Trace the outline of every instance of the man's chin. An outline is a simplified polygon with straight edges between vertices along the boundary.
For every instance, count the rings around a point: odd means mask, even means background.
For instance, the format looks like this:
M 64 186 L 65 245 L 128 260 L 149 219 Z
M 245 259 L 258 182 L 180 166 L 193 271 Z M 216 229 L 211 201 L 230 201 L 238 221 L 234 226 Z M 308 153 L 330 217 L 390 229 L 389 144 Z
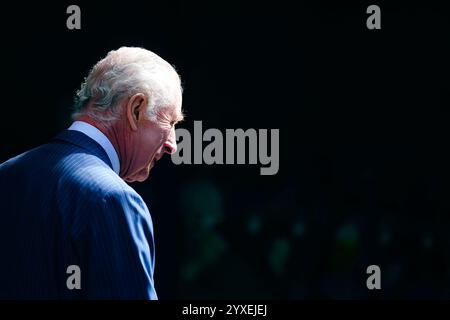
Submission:
M 142 182 L 148 179 L 149 175 L 150 168 L 144 168 L 144 169 L 138 172 L 131 176 L 124 178 L 125 181 L 130 183 L 137 182 Z

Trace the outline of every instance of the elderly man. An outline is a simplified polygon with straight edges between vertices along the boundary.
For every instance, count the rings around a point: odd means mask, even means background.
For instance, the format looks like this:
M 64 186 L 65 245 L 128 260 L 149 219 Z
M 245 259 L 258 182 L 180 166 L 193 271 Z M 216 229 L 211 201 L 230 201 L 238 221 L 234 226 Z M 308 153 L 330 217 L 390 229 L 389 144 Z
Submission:
M 73 124 L 50 142 L 13 158 L 0 165 L 0 298 L 53 299 L 157 299 L 153 278 L 155 260 L 152 219 L 144 201 L 126 182 L 144 181 L 155 164 L 164 154 L 176 152 L 175 124 L 182 119 L 182 94 L 179 76 L 169 63 L 150 51 L 140 48 L 123 47 L 111 52 L 94 66 L 77 93 L 76 110 Z

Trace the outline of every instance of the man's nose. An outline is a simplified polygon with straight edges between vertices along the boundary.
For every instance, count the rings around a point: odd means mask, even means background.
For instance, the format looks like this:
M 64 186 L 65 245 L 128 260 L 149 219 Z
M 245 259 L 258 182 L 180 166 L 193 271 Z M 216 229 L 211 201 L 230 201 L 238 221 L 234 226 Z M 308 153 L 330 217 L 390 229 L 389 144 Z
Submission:
M 164 144 L 164 152 L 170 154 L 174 153 L 177 151 L 177 147 L 175 130 L 173 128 L 168 138 Z

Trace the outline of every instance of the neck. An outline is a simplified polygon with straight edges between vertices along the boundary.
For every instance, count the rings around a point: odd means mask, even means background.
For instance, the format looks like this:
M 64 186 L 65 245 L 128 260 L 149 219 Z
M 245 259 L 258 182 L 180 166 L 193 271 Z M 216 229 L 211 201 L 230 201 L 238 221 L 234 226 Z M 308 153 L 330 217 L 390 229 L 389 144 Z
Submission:
M 124 179 L 132 174 L 130 171 L 133 157 L 129 150 L 127 150 L 126 145 L 131 140 L 130 131 L 125 129 L 127 124 L 123 117 L 116 121 L 108 125 L 106 125 L 93 119 L 88 116 L 84 115 L 77 119 L 77 120 L 85 122 L 90 124 L 100 130 L 109 140 L 115 149 L 118 155 L 120 162 L 120 171 L 119 175 Z

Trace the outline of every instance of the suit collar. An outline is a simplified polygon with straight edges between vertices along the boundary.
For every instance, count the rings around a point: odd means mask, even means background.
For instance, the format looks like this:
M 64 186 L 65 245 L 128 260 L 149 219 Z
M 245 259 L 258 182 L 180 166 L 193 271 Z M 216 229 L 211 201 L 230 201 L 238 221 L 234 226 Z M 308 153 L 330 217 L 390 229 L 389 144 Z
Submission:
M 86 150 L 89 153 L 96 156 L 106 163 L 113 171 L 113 167 L 111 161 L 108 156 L 106 152 L 101 145 L 94 140 L 89 137 L 85 134 L 79 131 L 71 130 L 66 129 L 53 138 L 53 140 L 57 140 L 66 142 L 74 145 Z

